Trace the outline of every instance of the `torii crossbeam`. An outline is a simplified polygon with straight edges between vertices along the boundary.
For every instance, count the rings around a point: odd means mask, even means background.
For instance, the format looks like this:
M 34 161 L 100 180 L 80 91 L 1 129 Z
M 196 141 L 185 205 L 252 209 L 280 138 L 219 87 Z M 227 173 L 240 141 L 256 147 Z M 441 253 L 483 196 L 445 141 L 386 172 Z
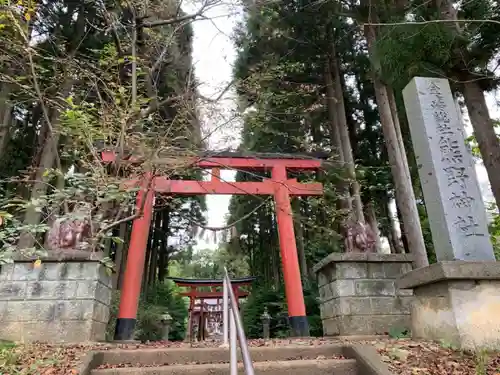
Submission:
M 289 319 L 292 335 L 298 337 L 309 336 L 309 328 L 305 308 L 294 230 L 290 196 L 317 196 L 323 193 L 322 183 L 301 183 L 294 179 L 288 179 L 287 170 L 319 170 L 323 161 L 319 158 L 304 155 L 284 158 L 278 155 L 266 154 L 254 154 L 250 157 L 235 153 L 220 153 L 214 155 L 202 156 L 191 159 L 190 164 L 194 167 L 212 170 L 210 181 L 174 180 L 154 175 L 150 184 L 151 176 L 132 179 L 126 182 L 126 186 L 131 187 L 144 186 L 137 194 L 137 208 L 143 210 L 142 216 L 134 220 L 125 271 L 115 335 L 115 340 L 132 340 L 135 325 L 148 237 L 151 222 L 155 192 L 167 194 L 194 195 L 222 194 L 229 195 L 274 195 L 280 247 Z M 221 169 L 246 170 L 271 170 L 271 179 L 264 178 L 262 182 L 225 182 L 220 179 Z M 116 159 L 115 152 L 105 151 L 101 153 L 103 161 L 112 162 Z M 143 184 L 148 181 L 149 189 Z M 129 162 L 134 162 L 132 157 Z

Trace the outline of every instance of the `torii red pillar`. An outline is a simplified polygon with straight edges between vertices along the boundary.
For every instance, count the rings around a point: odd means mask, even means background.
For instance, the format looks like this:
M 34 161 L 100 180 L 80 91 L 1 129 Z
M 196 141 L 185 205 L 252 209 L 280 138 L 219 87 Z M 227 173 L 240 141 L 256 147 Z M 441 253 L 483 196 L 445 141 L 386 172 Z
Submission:
M 286 296 L 288 307 L 289 323 L 291 328 L 292 336 L 299 337 L 306 337 L 310 335 L 308 322 L 306 314 L 300 270 L 293 223 L 293 213 L 291 207 L 289 192 L 286 185 L 287 179 L 287 172 L 285 166 L 275 166 L 272 170 L 272 178 L 275 182 L 276 190 L 274 196 L 276 207 L 276 213 L 284 279 Z
M 150 173 L 146 173 L 143 182 L 142 189 L 138 192 L 136 202 L 136 210 L 142 210 L 142 215 L 133 221 L 132 230 L 123 281 L 121 292 L 122 296 L 120 300 L 119 311 L 116 324 L 114 339 L 117 341 L 127 341 L 133 339 L 135 327 L 143 273 L 147 243 L 151 224 L 154 199 L 154 181 Z

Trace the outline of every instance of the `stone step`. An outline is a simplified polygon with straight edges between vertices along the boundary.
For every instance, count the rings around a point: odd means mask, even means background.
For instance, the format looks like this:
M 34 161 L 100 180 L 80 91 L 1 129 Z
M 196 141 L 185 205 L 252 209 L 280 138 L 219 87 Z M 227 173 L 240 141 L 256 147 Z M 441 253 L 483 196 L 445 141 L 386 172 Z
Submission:
M 356 360 L 350 359 L 329 359 L 321 360 L 311 359 L 309 360 L 273 361 L 267 362 L 254 362 L 255 374 L 278 375 L 358 375 Z M 179 365 L 148 367 L 135 367 L 115 368 L 92 370 L 90 375 L 208 375 L 230 375 L 229 363 L 218 363 L 220 364 Z M 244 374 L 242 364 L 239 364 L 239 373 Z
M 97 353 L 99 363 L 111 365 L 127 364 L 136 365 L 168 365 L 224 363 L 229 362 L 229 348 L 159 348 L 157 349 L 136 349 L 132 350 L 114 349 Z M 330 345 L 307 346 L 255 347 L 250 347 L 250 354 L 253 362 L 282 361 L 304 359 L 331 359 L 343 355 L 344 346 L 340 344 L 328 344 Z M 238 357 L 241 362 L 240 350 L 238 348 Z

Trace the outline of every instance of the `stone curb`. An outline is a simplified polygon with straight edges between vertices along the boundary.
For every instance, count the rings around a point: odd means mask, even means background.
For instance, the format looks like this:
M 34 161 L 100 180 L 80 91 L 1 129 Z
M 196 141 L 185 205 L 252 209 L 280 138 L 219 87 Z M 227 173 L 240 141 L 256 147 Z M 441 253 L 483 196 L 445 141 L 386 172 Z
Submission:
M 396 283 L 397 286 L 402 289 L 409 289 L 428 284 L 439 282 L 445 280 L 500 280 L 500 262 L 494 262 L 450 261 L 441 261 L 431 265 L 413 270 L 405 274 L 400 276 Z
M 319 262 L 313 266 L 313 272 L 316 273 L 325 267 L 332 263 L 345 262 L 413 262 L 414 258 L 412 254 L 389 254 L 367 253 L 332 253 L 324 258 Z
M 339 345 L 332 345 L 318 346 L 318 348 L 323 347 L 329 347 L 335 352 L 334 348 L 341 349 L 341 352 L 347 359 L 356 360 L 359 374 L 368 375 L 393 375 L 386 364 L 382 360 L 374 346 L 363 344 L 355 344 L 347 345 L 344 343 L 339 343 Z M 106 361 L 105 356 L 121 350 L 119 349 L 113 349 L 110 351 L 95 351 L 87 354 L 83 360 L 79 370 L 79 375 L 91 375 L 91 372 Z M 134 349 L 133 352 L 158 351 L 164 350 L 171 352 L 173 349 Z M 271 347 L 267 348 L 258 348 L 271 351 L 278 351 L 283 348 L 291 349 L 295 347 Z M 199 351 L 199 349 L 174 349 L 180 354 L 185 351 Z M 209 352 L 215 350 L 220 352 L 221 348 L 202 348 Z M 124 349 L 122 353 L 132 352 Z M 259 363 L 257 358 L 254 363 Z M 223 349 L 227 352 L 229 350 Z
M 62 251 L 49 251 L 47 255 L 39 257 L 37 256 L 28 256 L 21 254 L 17 253 L 13 255 L 13 261 L 21 263 L 26 262 L 32 262 L 35 260 L 40 259 L 44 262 L 86 262 L 84 261 L 92 262 L 96 262 L 100 261 L 104 258 L 104 254 L 101 252 L 92 252 L 80 250 L 66 250 Z
M 102 353 L 93 351 L 87 354 L 86 355 L 82 361 L 82 362 L 78 369 L 78 375 L 90 375 L 92 370 L 96 368 L 100 365 L 102 364 L 102 360 L 103 358 Z
M 373 346 L 364 344 L 355 344 L 344 347 L 344 355 L 349 358 L 355 359 L 357 361 L 358 371 L 359 374 L 368 375 L 393 375 L 390 371 L 388 365 L 382 361 L 381 357 Z
M 357 375 L 356 360 L 344 360 L 326 359 L 324 360 L 297 360 L 285 361 L 263 362 L 254 362 L 255 373 L 259 374 L 276 375 L 308 375 L 312 372 L 316 375 L 330 375 L 334 374 L 351 375 Z M 215 364 L 191 365 L 180 365 L 136 368 L 132 367 L 104 369 L 92 371 L 96 375 L 209 375 L 230 375 L 229 363 L 217 363 Z M 243 373 L 243 364 L 239 362 L 238 366 L 239 370 L 238 373 Z

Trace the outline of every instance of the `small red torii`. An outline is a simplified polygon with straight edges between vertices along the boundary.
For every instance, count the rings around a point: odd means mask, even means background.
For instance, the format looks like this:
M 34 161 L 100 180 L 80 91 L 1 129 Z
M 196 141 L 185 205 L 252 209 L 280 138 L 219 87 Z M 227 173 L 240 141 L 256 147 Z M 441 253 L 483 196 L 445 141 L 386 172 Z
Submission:
M 275 202 L 278 231 L 290 327 L 292 335 L 296 337 L 309 336 L 309 327 L 306 314 L 293 223 L 293 215 L 290 202 L 290 196 L 317 196 L 323 194 L 322 183 L 301 183 L 294 179 L 288 179 L 287 170 L 320 170 L 325 155 L 304 156 L 284 157 L 270 154 L 255 154 L 250 157 L 235 153 L 226 152 L 191 158 L 192 167 L 212 170 L 210 181 L 172 180 L 165 177 L 153 176 L 147 173 L 142 177 L 129 180 L 125 183 L 126 187 L 144 186 L 137 194 L 136 207 L 143 210 L 142 216 L 134 220 L 131 235 L 122 289 L 119 311 L 115 333 L 115 340 L 123 341 L 132 339 L 135 326 L 148 238 L 152 216 L 154 196 L 155 192 L 167 194 L 194 195 L 220 194 L 225 195 L 273 195 Z M 259 182 L 223 182 L 220 177 L 220 169 L 244 170 L 271 170 L 271 179 L 265 178 Z M 101 155 L 104 162 L 114 162 L 117 154 L 113 151 L 103 151 Z M 130 157 L 129 162 L 138 161 Z
M 201 302 L 199 313 L 200 313 L 200 321 L 203 322 L 203 316 L 204 312 L 203 307 L 203 303 L 205 299 L 216 299 L 219 306 L 219 300 L 223 299 L 223 279 L 190 279 L 174 277 L 167 277 L 171 280 L 178 286 L 187 288 L 190 290 L 180 293 L 181 296 L 188 297 L 190 301 L 188 309 L 188 325 L 186 333 L 186 338 L 189 342 L 192 337 L 193 323 L 195 304 L 195 300 L 200 298 Z M 256 279 L 256 277 L 243 277 L 230 280 L 231 281 L 233 292 L 237 300 L 237 304 L 239 305 L 239 300 L 248 296 L 249 294 L 247 291 L 241 290 L 241 287 L 250 286 Z M 201 291 L 197 289 L 201 287 L 210 287 L 212 291 Z

